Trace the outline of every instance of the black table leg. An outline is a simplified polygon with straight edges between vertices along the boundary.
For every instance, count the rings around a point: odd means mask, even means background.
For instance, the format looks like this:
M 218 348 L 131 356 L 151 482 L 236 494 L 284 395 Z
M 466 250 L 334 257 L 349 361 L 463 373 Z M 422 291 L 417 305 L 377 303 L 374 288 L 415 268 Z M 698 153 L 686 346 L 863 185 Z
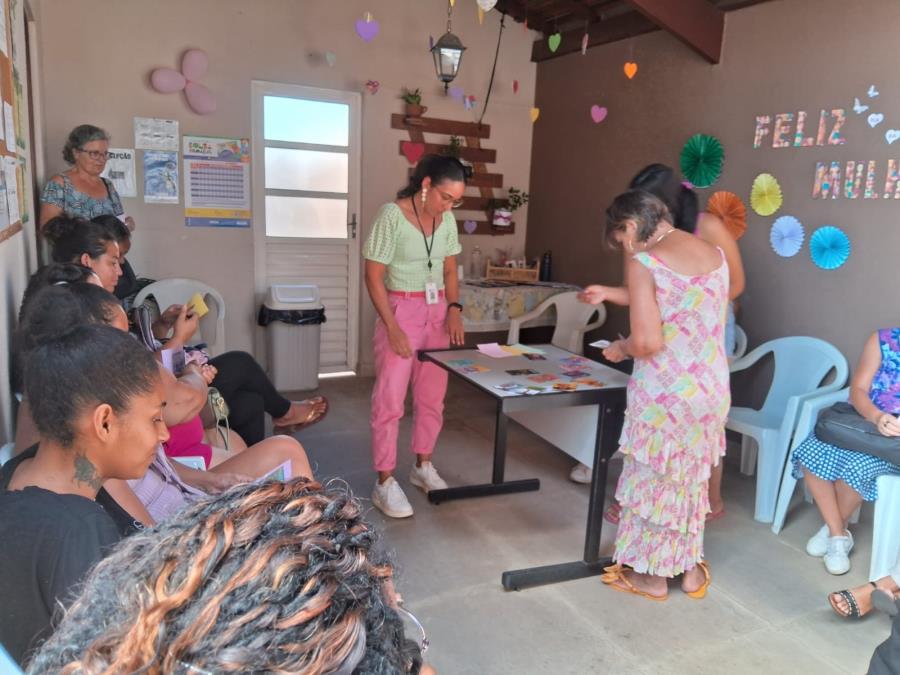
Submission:
M 492 482 L 488 484 L 482 484 L 447 488 L 442 490 L 432 490 L 427 495 L 430 502 L 436 504 L 452 500 L 531 491 L 537 491 L 540 487 L 540 479 L 528 479 L 512 481 L 504 481 L 507 440 L 508 418 L 503 409 L 502 399 L 497 404 Z
M 595 438 L 594 461 L 583 559 L 579 561 L 504 572 L 501 579 L 504 590 L 514 590 L 572 580 L 602 574 L 604 568 L 610 564 L 610 559 L 601 559 L 599 555 L 600 540 L 602 527 L 602 517 L 609 460 L 616 448 L 619 429 L 617 407 L 609 403 L 601 403 L 598 407 L 598 424 Z

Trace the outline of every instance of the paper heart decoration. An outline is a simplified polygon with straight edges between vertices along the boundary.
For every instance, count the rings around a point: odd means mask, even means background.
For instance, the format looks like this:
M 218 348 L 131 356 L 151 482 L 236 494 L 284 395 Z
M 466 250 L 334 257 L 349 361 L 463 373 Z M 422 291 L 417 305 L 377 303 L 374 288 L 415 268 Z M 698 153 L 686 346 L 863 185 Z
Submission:
M 591 108 L 590 112 L 592 120 L 596 123 L 600 123 L 606 118 L 608 113 L 608 109 L 595 104 Z
M 872 128 L 876 127 L 879 124 L 884 120 L 884 115 L 880 113 L 873 113 L 868 116 L 867 121 L 868 125 Z
M 379 23 L 374 20 L 368 20 L 360 19 L 355 22 L 355 28 L 358 35 L 366 42 L 370 42 L 378 35 L 380 28 Z
M 585 55 L 589 44 L 589 36 L 586 32 L 582 38 L 581 47 L 581 51 L 582 55 Z
M 464 98 L 464 105 L 466 110 L 470 110 L 476 106 L 476 100 L 474 96 L 471 95 Z
M 462 102 L 464 97 L 464 90 L 460 87 L 450 87 L 448 91 L 449 96 L 454 100 L 458 102 Z
M 336 54 L 330 51 L 325 53 L 325 60 L 330 67 L 334 67 L 336 60 Z
M 478 3 L 479 8 L 486 12 L 491 10 L 497 4 L 497 0 L 477 0 L 477 5 Z
M 470 220 L 465 220 L 463 227 L 464 231 L 468 234 L 472 234 L 476 231 L 477 227 L 477 222 Z
M 406 141 L 401 143 L 402 152 L 410 164 L 415 165 L 424 154 L 425 152 L 425 145 L 421 143 Z
M 889 129 L 885 134 L 885 138 L 888 144 L 892 144 L 900 138 L 900 130 L 894 129 Z
M 555 53 L 559 47 L 561 43 L 562 38 L 561 34 L 558 32 L 549 36 L 548 41 L 548 45 L 551 52 Z
M 540 115 L 540 108 L 536 108 L 532 107 L 530 111 L 530 115 L 532 123 L 536 122 L 538 119 Z
M 375 94 L 379 91 L 380 84 L 378 81 L 372 80 L 368 80 L 365 85 L 370 94 Z
M 151 72 L 150 79 L 152 87 L 159 93 L 174 93 L 183 90 L 189 106 L 195 113 L 203 115 L 210 114 L 216 110 L 216 99 L 208 88 L 196 81 L 205 75 L 208 68 L 208 57 L 204 51 L 197 49 L 190 49 L 182 57 L 181 72 L 168 68 L 158 68 Z
M 513 94 L 518 93 L 519 87 L 519 81 L 517 80 L 513 80 L 512 84 Z
M 628 79 L 633 79 L 636 74 L 638 70 L 638 64 L 634 62 L 626 62 L 623 69 L 625 74 Z

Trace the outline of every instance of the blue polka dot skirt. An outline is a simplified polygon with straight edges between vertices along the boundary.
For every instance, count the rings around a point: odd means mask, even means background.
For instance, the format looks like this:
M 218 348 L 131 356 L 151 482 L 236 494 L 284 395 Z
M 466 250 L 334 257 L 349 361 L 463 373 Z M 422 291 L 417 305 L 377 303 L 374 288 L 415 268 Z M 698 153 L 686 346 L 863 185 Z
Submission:
M 793 476 L 799 480 L 803 478 L 801 466 L 823 480 L 832 481 L 842 480 L 860 494 L 865 501 L 873 501 L 877 499 L 877 478 L 882 475 L 900 475 L 900 467 L 871 455 L 842 448 L 821 441 L 812 433 L 793 453 Z

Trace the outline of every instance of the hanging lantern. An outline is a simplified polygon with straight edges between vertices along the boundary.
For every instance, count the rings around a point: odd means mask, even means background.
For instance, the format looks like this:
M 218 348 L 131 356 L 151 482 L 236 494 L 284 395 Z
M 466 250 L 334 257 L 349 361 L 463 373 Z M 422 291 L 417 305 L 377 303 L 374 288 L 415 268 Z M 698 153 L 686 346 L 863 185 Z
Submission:
M 457 76 L 462 55 L 466 48 L 458 37 L 451 32 L 451 23 L 452 3 L 448 2 L 448 13 L 447 30 L 433 46 L 431 50 L 434 60 L 437 77 L 444 83 L 446 94 L 450 82 Z

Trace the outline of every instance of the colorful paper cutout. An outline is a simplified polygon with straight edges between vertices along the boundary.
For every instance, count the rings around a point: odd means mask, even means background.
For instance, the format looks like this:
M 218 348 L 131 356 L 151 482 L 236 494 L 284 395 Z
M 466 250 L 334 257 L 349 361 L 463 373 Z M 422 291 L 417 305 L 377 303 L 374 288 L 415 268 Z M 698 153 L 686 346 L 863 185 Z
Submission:
M 720 218 L 733 237 L 738 240 L 745 234 L 747 226 L 746 217 L 746 207 L 741 199 L 736 194 L 726 191 L 719 191 L 712 194 L 707 202 L 706 211 Z
M 629 80 L 634 78 L 637 73 L 638 69 L 638 64 L 634 62 L 626 62 L 623 69 L 626 76 Z
M 540 115 L 540 109 L 535 107 L 533 107 L 530 111 L 530 116 L 532 123 L 536 122 L 538 119 Z
M 471 95 L 464 97 L 463 101 L 465 109 L 469 110 L 473 109 L 476 105 L 476 101 L 475 96 Z
M 879 96 L 879 92 L 875 87 L 875 85 L 870 85 L 869 90 L 868 88 L 867 94 L 869 98 L 873 98 Z
M 456 359 L 447 361 L 447 365 L 455 368 L 459 368 L 474 365 L 474 361 L 470 359 Z
M 372 80 L 368 80 L 365 85 L 370 94 L 375 94 L 379 91 L 380 84 L 378 81 Z
M 783 257 L 791 257 L 797 254 L 802 247 L 805 236 L 804 228 L 797 218 L 789 215 L 784 215 L 775 220 L 770 231 L 770 243 L 775 253 Z
M 682 150 L 680 164 L 682 172 L 696 187 L 703 188 L 708 187 L 715 183 L 720 176 L 724 159 L 724 152 L 720 142 L 713 136 L 702 134 L 696 134 L 689 139 Z
M 404 155 L 410 164 L 415 165 L 424 154 L 426 149 L 424 144 L 410 141 L 403 141 L 401 144 L 401 148 Z
M 470 220 L 465 220 L 463 227 L 464 231 L 468 234 L 472 234 L 476 231 L 477 227 L 477 222 Z
M 775 177 L 768 173 L 761 173 L 754 180 L 751 191 L 751 206 L 756 213 L 763 216 L 768 216 L 773 214 L 781 207 L 783 200 L 782 192 L 779 184 Z
M 513 80 L 512 85 L 513 93 L 517 95 L 519 88 L 519 81 L 517 80 Z
M 535 375 L 528 377 L 529 380 L 538 383 L 542 383 L 549 382 L 559 379 L 556 375 L 548 373 L 541 374 Z
M 870 127 L 874 128 L 884 120 L 884 115 L 880 113 L 871 113 L 867 118 L 867 122 Z
M 450 98 L 458 102 L 463 102 L 464 98 L 464 91 L 461 87 L 456 86 L 448 88 L 448 94 Z
M 850 240 L 842 230 L 834 226 L 827 225 L 815 230 L 810 239 L 810 252 L 813 262 L 819 267 L 826 270 L 836 269 L 842 266 L 850 256 L 851 248 Z
M 585 56 L 589 45 L 589 37 L 588 33 L 585 33 L 582 39 L 581 46 L 581 54 Z
M 900 138 L 900 130 L 894 129 L 888 129 L 885 134 L 885 138 L 888 144 L 891 145 Z
M 870 108 L 868 107 L 870 106 L 861 104 L 859 97 L 855 97 L 854 102 L 853 109 L 856 114 L 861 114 Z
M 606 117 L 608 113 L 608 109 L 604 107 L 594 104 L 591 108 L 590 112 L 592 120 L 596 123 L 602 122 Z
M 549 36 L 548 41 L 548 46 L 551 52 L 555 53 L 559 47 L 561 43 L 562 38 L 561 33 L 557 32 Z
M 372 14 L 367 12 L 365 19 L 360 19 L 355 22 L 355 28 L 358 36 L 368 43 L 372 41 L 378 34 L 380 29 L 379 23 L 372 19 Z

